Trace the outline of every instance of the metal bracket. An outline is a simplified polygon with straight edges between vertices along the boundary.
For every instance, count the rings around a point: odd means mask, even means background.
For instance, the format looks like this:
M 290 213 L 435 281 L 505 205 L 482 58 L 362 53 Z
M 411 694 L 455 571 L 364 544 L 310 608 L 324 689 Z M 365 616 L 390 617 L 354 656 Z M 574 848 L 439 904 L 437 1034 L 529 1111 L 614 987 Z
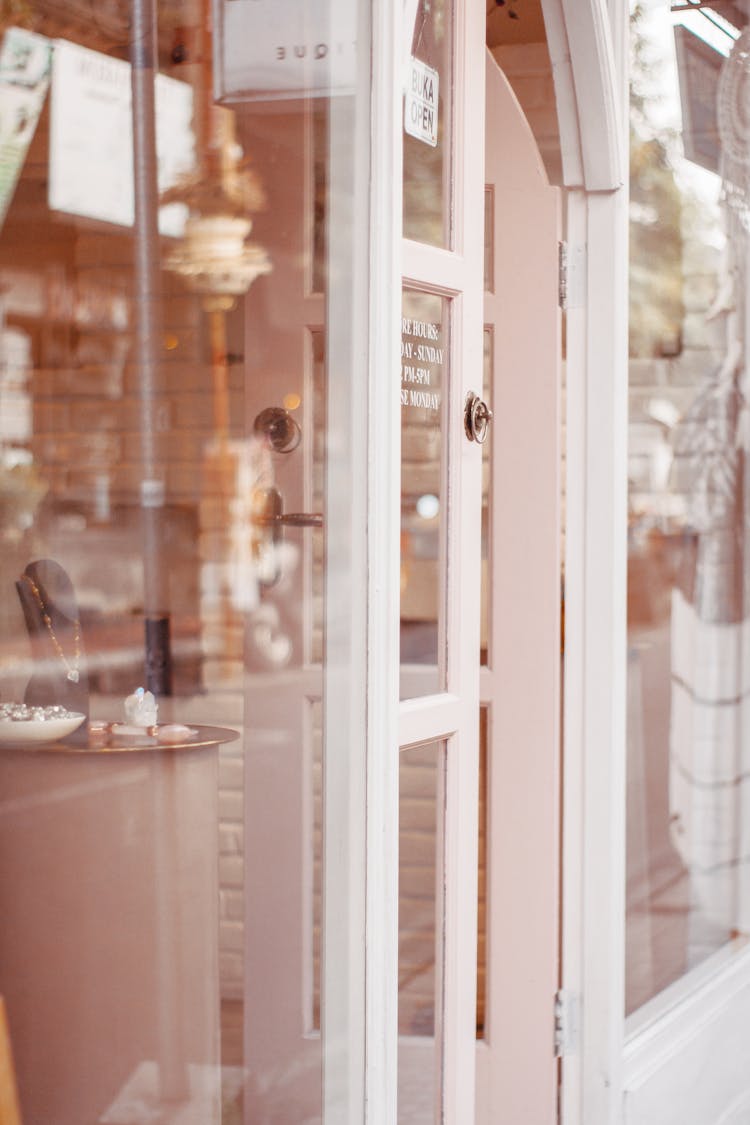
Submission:
M 578 1049 L 579 1037 L 579 998 L 577 993 L 566 989 L 559 989 L 555 995 L 554 1008 L 554 1039 L 555 1057 L 561 1058 L 575 1053 Z
M 559 307 L 564 311 L 583 307 L 585 303 L 587 253 L 585 244 L 570 244 L 562 240 L 558 245 L 558 271 Z

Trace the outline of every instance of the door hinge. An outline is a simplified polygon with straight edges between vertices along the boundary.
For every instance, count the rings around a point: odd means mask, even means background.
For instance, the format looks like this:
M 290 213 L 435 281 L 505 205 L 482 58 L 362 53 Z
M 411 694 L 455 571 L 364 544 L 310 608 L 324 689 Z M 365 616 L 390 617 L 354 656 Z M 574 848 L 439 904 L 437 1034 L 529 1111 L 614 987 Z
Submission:
M 554 1007 L 555 1047 L 555 1057 L 564 1057 L 575 1053 L 578 1049 L 579 1029 L 579 999 L 578 994 L 568 989 L 559 989 L 555 995 Z
M 581 244 L 571 244 L 563 241 L 558 244 L 558 272 L 559 306 L 562 310 L 566 310 L 583 307 L 585 299 L 586 283 L 586 246 Z

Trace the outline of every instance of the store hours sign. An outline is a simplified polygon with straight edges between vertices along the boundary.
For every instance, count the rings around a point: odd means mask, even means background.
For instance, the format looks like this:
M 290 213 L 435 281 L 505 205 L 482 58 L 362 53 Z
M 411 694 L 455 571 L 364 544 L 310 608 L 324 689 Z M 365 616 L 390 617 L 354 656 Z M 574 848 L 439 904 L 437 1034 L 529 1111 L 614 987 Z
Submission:
M 400 399 L 402 411 L 423 410 L 438 413 L 440 408 L 442 379 L 444 360 L 441 325 L 430 321 L 402 316 L 401 355 L 401 382 Z

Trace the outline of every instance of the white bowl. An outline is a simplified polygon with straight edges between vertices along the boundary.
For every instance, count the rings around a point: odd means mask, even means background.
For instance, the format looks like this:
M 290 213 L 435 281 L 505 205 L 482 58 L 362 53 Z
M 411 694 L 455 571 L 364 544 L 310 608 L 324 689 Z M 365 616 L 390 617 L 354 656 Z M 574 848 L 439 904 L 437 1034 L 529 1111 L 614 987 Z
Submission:
M 34 744 L 57 741 L 76 730 L 85 720 L 85 714 L 72 713 L 66 717 L 50 719 L 42 721 L 36 720 L 21 721 L 7 720 L 0 720 L 0 745 Z

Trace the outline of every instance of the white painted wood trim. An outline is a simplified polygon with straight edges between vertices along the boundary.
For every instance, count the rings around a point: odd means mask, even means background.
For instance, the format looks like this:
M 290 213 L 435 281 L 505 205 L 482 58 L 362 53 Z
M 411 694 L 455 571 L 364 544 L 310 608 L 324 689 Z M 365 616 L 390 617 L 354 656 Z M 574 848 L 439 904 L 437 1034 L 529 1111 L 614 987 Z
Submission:
M 449 454 L 456 477 L 454 519 L 448 543 L 447 572 L 454 590 L 447 607 L 447 636 L 455 638 L 447 653 L 447 689 L 460 697 L 462 710 L 459 729 L 448 745 L 445 863 L 446 903 L 444 941 L 444 999 L 443 1111 L 445 1125 L 465 1125 L 475 1119 L 477 880 L 479 751 L 478 662 L 480 605 L 481 447 L 465 438 L 462 410 L 468 390 L 482 391 L 483 368 L 484 150 L 485 64 L 485 7 L 482 0 L 461 0 L 456 4 L 455 131 L 455 169 L 454 198 L 456 267 L 465 289 L 455 303 L 454 363 L 449 421 Z
M 747 1065 L 747 1026 L 750 1019 L 750 947 L 733 943 L 681 982 L 676 1001 L 670 1003 L 671 988 L 648 1008 L 661 1010 L 647 1021 L 627 1044 L 623 1058 L 624 1125 L 679 1125 L 693 1121 L 734 1124 L 748 1118 L 737 1116 L 749 1100 Z
M 623 186 L 627 167 L 622 158 L 622 115 L 618 92 L 617 70 L 605 0 L 542 0 L 548 42 L 553 68 L 562 145 L 565 186 L 582 186 L 588 191 L 610 191 Z
M 403 275 L 405 284 L 414 283 L 421 291 L 438 292 L 446 295 L 459 294 L 471 280 L 470 275 L 472 264 L 462 254 L 404 239 L 403 244 Z
M 627 451 L 627 203 L 625 191 L 602 195 L 570 194 L 568 238 L 588 246 L 586 306 L 568 313 L 565 740 L 563 835 L 563 986 L 581 996 L 581 1040 L 579 1053 L 563 1061 L 562 1120 L 571 1125 L 620 1125 L 624 1004 L 624 810 L 625 774 Z
M 375 915 L 385 902 L 393 906 L 394 831 L 397 803 L 389 786 L 388 742 L 377 747 L 387 760 L 381 763 L 369 738 L 395 736 L 394 709 L 387 696 L 390 681 L 384 665 L 391 657 L 385 625 L 371 636 L 372 566 L 388 592 L 390 558 L 377 562 L 368 522 L 373 518 L 387 535 L 391 494 L 372 493 L 375 427 L 389 459 L 382 485 L 391 481 L 393 452 L 386 430 L 390 416 L 371 400 L 382 372 L 374 364 L 390 369 L 398 336 L 391 303 L 382 302 L 381 288 L 389 293 L 398 259 L 395 228 L 400 212 L 391 212 L 376 237 L 374 223 L 392 203 L 393 184 L 373 172 L 373 159 L 383 157 L 391 182 L 396 161 L 393 77 L 389 57 L 402 9 L 400 0 L 357 0 L 357 81 L 353 98 L 329 98 L 329 190 L 327 328 L 327 405 L 326 544 L 323 814 L 323 921 L 321 947 L 321 1018 L 324 1124 L 347 1125 L 367 1121 L 367 1096 L 374 1090 L 369 1058 L 383 1088 L 378 1120 L 394 1122 L 395 1058 L 394 999 L 384 1004 L 384 996 L 394 991 L 392 937 Z M 370 852 L 368 804 L 372 784 L 372 799 L 387 825 L 377 854 Z M 377 69 L 370 39 L 376 28 L 388 37 L 388 49 L 379 52 Z M 384 727 L 369 727 L 380 702 L 385 710 Z M 329 15 L 335 26 L 337 15 L 351 0 L 334 0 Z M 376 872 L 385 861 L 378 886 Z
M 568 187 L 582 187 L 584 183 L 584 173 L 580 130 L 570 51 L 561 0 L 541 0 L 548 48 L 552 67 L 560 140 L 564 185 Z
M 723 947 L 712 957 L 661 993 L 626 1021 L 626 1030 L 631 1029 L 624 1046 L 625 1084 L 630 1086 L 639 1085 L 661 1067 L 663 1060 L 673 1055 L 681 1042 L 691 1038 L 731 1001 L 738 989 L 747 986 L 750 966 L 750 947 L 744 939 L 738 939 Z
M 563 855 L 563 987 L 580 997 L 580 1038 L 577 1051 L 562 1060 L 560 1109 L 563 1125 L 621 1125 L 624 1018 L 626 615 L 627 571 L 627 263 L 627 76 L 624 69 L 628 8 L 624 0 L 613 3 L 614 37 L 603 0 L 561 0 L 575 90 L 584 190 L 568 192 L 568 242 L 587 248 L 585 302 L 567 313 L 566 510 Z M 561 129 L 574 139 L 569 92 L 557 83 Z M 544 0 L 546 20 L 555 0 Z M 557 52 L 565 55 L 557 26 Z
M 608 16 L 605 0 L 562 0 L 570 49 L 581 136 L 584 185 L 588 191 L 607 191 L 621 187 L 625 179 L 621 143 L 623 123 L 622 108 L 618 97 L 619 85 Z
M 585 683 L 584 668 L 585 589 L 584 574 L 586 509 L 586 309 L 582 306 L 567 312 L 567 325 L 565 494 L 566 498 L 565 569 L 564 587 L 565 605 L 565 648 L 563 693 L 562 906 L 562 986 L 583 998 L 584 881 L 582 868 L 584 845 L 584 761 L 583 748 Z M 578 1125 L 582 1120 L 584 1099 L 582 1050 L 561 1061 L 561 1125 Z M 586 197 L 581 191 L 568 195 L 567 230 L 569 242 L 586 245 Z
M 451 736 L 459 727 L 461 715 L 461 702 L 458 696 L 448 693 L 404 701 L 400 706 L 399 715 L 399 743 L 402 748 Z
M 370 166 L 376 173 L 371 176 L 370 217 L 370 288 L 368 450 L 369 478 L 367 508 L 368 545 L 367 708 L 365 992 L 365 1091 L 364 1120 L 367 1125 L 397 1125 L 398 914 L 399 772 L 398 741 L 400 538 L 400 365 L 402 162 L 402 72 L 399 61 L 406 50 L 402 0 L 372 0 L 372 108 Z

